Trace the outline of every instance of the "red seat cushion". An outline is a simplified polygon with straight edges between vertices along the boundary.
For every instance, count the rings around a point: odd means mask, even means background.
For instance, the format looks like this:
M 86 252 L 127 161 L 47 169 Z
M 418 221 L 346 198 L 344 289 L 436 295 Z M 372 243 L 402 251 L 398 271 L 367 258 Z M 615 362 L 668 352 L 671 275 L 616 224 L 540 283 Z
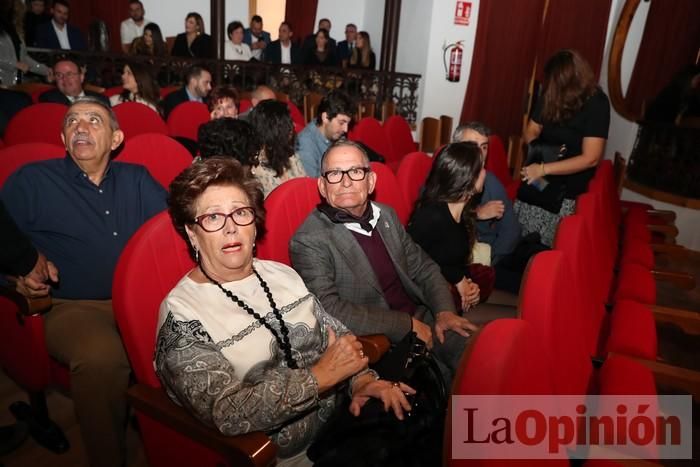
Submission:
M 614 293 L 614 302 L 627 299 L 637 301 L 641 303 L 652 305 L 656 303 L 656 283 L 650 271 L 645 267 L 635 263 L 623 263 L 620 268 L 617 278 L 617 287 Z
M 607 341 L 606 352 L 613 352 L 655 361 L 657 355 L 657 339 L 655 321 L 651 310 L 645 305 L 629 300 L 621 300 L 615 304 L 610 319 L 610 334 Z

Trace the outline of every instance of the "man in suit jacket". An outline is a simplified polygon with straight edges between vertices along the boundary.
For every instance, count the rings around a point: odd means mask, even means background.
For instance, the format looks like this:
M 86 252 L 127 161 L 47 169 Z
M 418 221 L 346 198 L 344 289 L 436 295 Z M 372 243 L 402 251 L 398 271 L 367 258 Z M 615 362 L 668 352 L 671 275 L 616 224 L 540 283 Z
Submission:
M 350 23 L 346 25 L 345 31 L 345 35 L 346 39 L 342 41 L 337 44 L 336 53 L 338 63 L 345 67 L 351 56 L 352 49 L 355 45 L 357 34 L 357 27 L 354 23 Z
M 252 53 L 252 58 L 258 61 L 263 61 L 265 56 L 267 46 L 271 43 L 271 37 L 269 32 L 263 30 L 263 19 L 258 15 L 254 15 L 251 19 L 250 28 L 245 29 L 244 34 L 243 42 L 250 46 Z
M 83 83 L 85 76 L 84 70 L 75 62 L 69 59 L 64 59 L 57 62 L 53 68 L 57 89 L 53 89 L 42 93 L 39 97 L 39 101 L 69 105 L 75 100 L 80 97 L 89 96 L 94 97 L 102 101 L 108 106 L 110 105 L 107 97 L 101 94 L 83 90 Z
M 186 85 L 182 88 L 167 95 L 162 104 L 164 115 L 166 119 L 172 110 L 178 105 L 187 101 L 204 102 L 212 89 L 212 77 L 210 71 L 201 66 L 196 65 L 189 68 L 186 74 L 185 79 Z
M 285 21 L 280 24 L 279 29 L 279 39 L 270 43 L 265 52 L 265 61 L 275 64 L 297 64 L 301 63 L 301 52 L 298 45 L 291 40 L 293 32 L 290 24 Z
M 361 335 L 382 333 L 395 343 L 412 330 L 432 348 L 439 361 L 446 366 L 442 372 L 450 380 L 459 363 L 468 332 L 477 328 L 467 320 L 457 315 L 448 284 L 441 274 L 439 267 L 406 233 L 392 207 L 368 201 L 376 182 L 376 174 L 372 172 L 367 155 L 361 147 L 353 142 L 344 140 L 336 143 L 327 150 L 322 161 L 322 174 L 318 181 L 319 191 L 325 200 L 309 216 L 290 241 L 290 252 L 293 265 L 304 280 L 309 290 L 318 297 L 326 311 L 343 322 L 354 334 Z
M 52 14 L 52 20 L 38 25 L 35 32 L 35 42 L 36 47 L 52 49 L 87 50 L 87 45 L 82 33 L 78 28 L 68 24 L 69 12 L 69 6 L 67 0 L 55 0 L 51 10 Z

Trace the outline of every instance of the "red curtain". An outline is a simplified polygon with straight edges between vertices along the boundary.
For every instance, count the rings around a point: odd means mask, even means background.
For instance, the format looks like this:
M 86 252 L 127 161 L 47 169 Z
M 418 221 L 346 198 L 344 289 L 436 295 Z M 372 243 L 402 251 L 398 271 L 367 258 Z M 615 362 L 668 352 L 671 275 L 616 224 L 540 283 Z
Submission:
M 549 2 L 545 23 L 541 31 L 540 42 L 538 52 L 538 63 L 536 79 L 541 82 L 543 78 L 543 67 L 549 57 L 562 48 L 575 49 L 586 59 L 593 69 L 596 79 L 598 79 L 602 63 L 611 4 L 611 0 L 560 0 Z
M 672 77 L 686 66 L 695 63 L 700 45 L 700 3 L 696 0 L 653 0 L 650 6 L 643 36 L 626 96 L 632 110 L 641 115 L 644 102 L 649 102 L 671 81 Z
M 479 8 L 479 14 L 475 44 L 469 80 L 460 121 L 480 120 L 490 127 L 493 132 L 504 138 L 514 134 L 520 134 L 527 95 L 527 89 L 537 48 L 538 33 L 540 26 L 545 0 L 501 0 L 497 2 L 491 1 L 481 1 Z
M 285 20 L 291 24 L 293 31 L 295 41 L 302 41 L 308 35 L 314 32 L 314 26 L 317 9 L 318 0 L 286 0 Z

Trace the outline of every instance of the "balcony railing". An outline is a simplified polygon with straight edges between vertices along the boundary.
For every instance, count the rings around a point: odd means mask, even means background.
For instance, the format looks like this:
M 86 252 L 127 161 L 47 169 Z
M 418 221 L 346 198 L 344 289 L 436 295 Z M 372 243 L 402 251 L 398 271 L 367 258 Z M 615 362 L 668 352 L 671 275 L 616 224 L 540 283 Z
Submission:
M 368 70 L 345 69 L 330 67 L 313 67 L 301 65 L 275 65 L 267 63 L 193 59 L 174 57 L 157 57 L 137 56 L 109 53 L 81 52 L 28 48 L 33 57 L 43 63 L 53 63 L 61 57 L 69 57 L 88 65 L 88 81 L 105 88 L 121 84 L 121 70 L 125 64 L 138 62 L 150 64 L 153 72 L 161 86 L 177 85 L 182 84 L 185 70 L 193 64 L 203 65 L 210 69 L 216 84 L 229 84 L 244 92 L 253 90 L 257 85 L 265 84 L 277 91 L 287 94 L 294 103 L 301 108 L 305 95 L 312 93 L 323 93 L 335 89 L 342 89 L 358 101 L 373 102 L 378 116 L 384 102 L 393 102 L 397 113 L 407 119 L 410 124 L 416 124 L 417 92 L 421 75 Z
M 649 188 L 662 191 L 678 197 L 700 200 L 700 132 L 700 128 L 679 126 L 669 123 L 639 122 L 639 128 L 636 142 L 630 160 L 627 171 L 627 177 L 631 181 Z

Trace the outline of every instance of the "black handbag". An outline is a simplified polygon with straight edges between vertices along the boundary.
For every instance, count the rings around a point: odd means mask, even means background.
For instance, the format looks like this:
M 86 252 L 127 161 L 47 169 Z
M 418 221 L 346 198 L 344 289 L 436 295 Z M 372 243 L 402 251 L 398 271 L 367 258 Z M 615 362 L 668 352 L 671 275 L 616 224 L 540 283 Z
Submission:
M 544 176 L 545 181 L 538 186 L 526 183 L 521 183 L 517 195 L 517 199 L 522 202 L 539 207 L 555 214 L 560 212 L 562 204 L 566 191 L 566 185 L 563 178 L 558 176 Z M 566 157 L 566 146 L 548 144 L 535 141 L 528 146 L 528 156 L 525 165 L 555 162 Z
M 340 404 L 336 412 L 306 453 L 317 467 L 354 466 L 372 467 L 395 466 L 418 467 L 440 465 L 442 453 L 442 441 L 448 393 L 441 371 L 432 354 L 415 333 L 411 332 L 385 355 L 373 368 L 384 379 L 403 382 L 416 389 L 416 394 L 408 397 L 413 409 L 401 420 L 397 419 L 392 411 L 385 412 L 381 401 L 373 399 L 366 403 L 359 417 L 354 416 L 348 411 L 349 399 Z

